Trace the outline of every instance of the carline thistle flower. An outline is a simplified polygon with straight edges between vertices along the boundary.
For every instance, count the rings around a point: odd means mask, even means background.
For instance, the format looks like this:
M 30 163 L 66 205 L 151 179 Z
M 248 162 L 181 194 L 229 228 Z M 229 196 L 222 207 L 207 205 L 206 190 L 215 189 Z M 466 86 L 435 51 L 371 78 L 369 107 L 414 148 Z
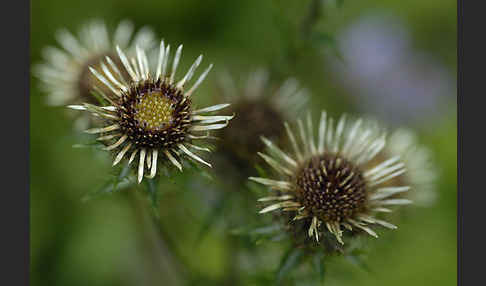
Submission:
M 185 156 L 210 167 L 212 166 L 190 150 L 209 151 L 209 149 L 192 144 L 193 140 L 209 138 L 208 131 L 226 127 L 233 116 L 215 116 L 202 114 L 220 110 L 230 104 L 220 104 L 193 111 L 191 96 L 204 79 L 212 68 L 212 64 L 200 75 L 190 89 L 184 89 L 202 60 L 202 54 L 198 57 L 182 79 L 176 82 L 175 77 L 182 51 L 182 44 L 175 52 L 170 73 L 168 67 L 170 51 L 170 45 L 165 46 L 161 40 L 155 76 L 151 74 L 145 50 L 136 47 L 137 57 L 128 58 L 120 48 L 116 48 L 119 59 L 129 77 L 125 78 L 109 55 L 100 65 L 102 72 L 90 67 L 91 72 L 112 92 L 108 95 L 99 90 L 101 96 L 112 105 L 102 107 L 86 103 L 82 105 L 71 105 L 70 108 L 89 111 L 94 115 L 106 119 L 107 126 L 86 130 L 89 134 L 102 134 L 97 140 L 104 141 L 111 141 L 111 144 L 103 149 L 108 150 L 122 149 L 116 154 L 113 165 L 118 164 L 129 153 L 128 165 L 138 156 L 139 160 L 138 169 L 138 182 L 141 183 L 146 167 L 150 172 L 147 178 L 152 178 L 156 175 L 159 152 L 176 167 L 182 171 L 181 157 Z
M 244 84 L 239 85 L 227 72 L 220 74 L 218 84 L 221 93 L 227 102 L 231 103 L 231 111 L 236 114 L 236 118 L 232 122 L 232 128 L 224 129 L 221 133 L 223 152 L 231 157 L 233 161 L 237 161 L 244 165 L 254 163 L 254 154 L 263 150 L 264 146 L 260 139 L 261 135 L 278 142 L 285 137 L 285 130 L 283 126 L 284 121 L 296 117 L 305 106 L 308 99 L 308 92 L 305 88 L 301 88 L 298 81 L 293 78 L 288 78 L 279 86 L 275 88 L 270 85 L 269 74 L 265 69 L 260 68 L 249 74 Z
M 378 212 L 391 212 L 388 206 L 408 204 L 412 202 L 407 199 L 390 199 L 393 195 L 408 191 L 411 187 L 399 185 L 383 186 L 389 181 L 405 172 L 404 163 L 400 161 L 400 156 L 389 157 L 372 168 L 366 168 L 366 164 L 376 156 L 386 145 L 386 134 L 374 121 L 359 119 L 347 120 L 346 114 L 341 116 L 335 127 L 333 118 L 328 118 L 323 110 L 320 120 L 317 143 L 315 140 L 310 112 L 306 119 L 306 127 L 301 119 L 297 120 L 300 138 L 300 143 L 286 122 L 285 127 L 293 149 L 293 155 L 283 151 L 266 138 L 261 138 L 268 149 L 268 154 L 258 153 L 281 177 L 280 180 L 258 177 L 249 177 L 253 181 L 268 186 L 276 194 L 259 199 L 260 202 L 275 202 L 260 211 L 260 214 L 278 210 L 294 213 L 293 220 L 308 220 L 308 235 L 319 242 L 319 234 L 326 229 L 335 236 L 338 242 L 342 244 L 343 228 L 352 231 L 356 229 L 364 231 L 372 236 L 378 237 L 369 225 L 380 225 L 394 230 L 396 226 L 375 217 Z
M 33 71 L 41 82 L 40 89 L 47 93 L 47 104 L 55 106 L 60 106 L 68 104 L 78 104 L 82 102 L 96 103 L 95 98 L 91 94 L 93 87 L 102 89 L 106 93 L 110 91 L 100 84 L 97 79 L 89 70 L 89 66 L 101 71 L 99 64 L 106 56 L 112 57 L 116 66 L 124 72 L 121 62 L 114 57 L 116 53 L 114 46 L 118 45 L 130 54 L 135 54 L 135 46 L 145 49 L 150 49 L 156 45 L 154 33 L 149 27 L 143 27 L 134 35 L 134 26 L 129 20 L 120 21 L 111 38 L 104 22 L 96 19 L 83 24 L 77 37 L 65 29 L 58 30 L 55 36 L 61 48 L 49 46 L 42 51 L 44 62 L 35 66 Z

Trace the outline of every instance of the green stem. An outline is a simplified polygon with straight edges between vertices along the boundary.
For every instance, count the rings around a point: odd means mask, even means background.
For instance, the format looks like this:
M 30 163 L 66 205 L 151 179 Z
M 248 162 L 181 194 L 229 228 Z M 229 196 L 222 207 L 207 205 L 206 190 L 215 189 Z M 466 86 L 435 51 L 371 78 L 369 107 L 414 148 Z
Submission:
M 162 231 L 162 227 L 159 222 L 150 211 L 150 207 L 138 196 L 136 189 L 128 190 L 130 194 L 129 198 L 133 206 L 135 218 L 144 238 L 148 243 L 150 260 L 151 260 L 153 268 L 152 270 L 154 283 L 158 284 L 162 282 L 166 282 L 170 285 L 180 285 L 184 284 L 183 277 L 186 277 L 186 270 L 184 269 L 179 256 L 175 254 L 173 243 L 169 240 L 167 235 Z
M 302 22 L 301 30 L 303 38 L 307 41 L 309 40 L 312 33 L 312 30 L 315 25 L 318 21 L 319 19 L 322 15 L 321 8 L 322 10 L 322 0 L 311 0 L 311 2 L 309 5 L 308 13 L 307 14 L 304 18 Z

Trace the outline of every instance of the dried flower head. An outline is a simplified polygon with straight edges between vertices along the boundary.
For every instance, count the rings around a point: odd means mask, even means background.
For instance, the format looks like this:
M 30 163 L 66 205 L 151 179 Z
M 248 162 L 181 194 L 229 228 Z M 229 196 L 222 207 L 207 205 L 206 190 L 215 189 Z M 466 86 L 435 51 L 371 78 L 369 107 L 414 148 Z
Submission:
M 296 116 L 303 108 L 308 100 L 307 91 L 299 87 L 299 83 L 293 78 L 288 79 L 279 87 L 275 89 L 270 86 L 268 72 L 262 69 L 259 69 L 254 72 L 249 74 L 248 78 L 242 86 L 238 85 L 231 77 L 228 73 L 223 73 L 219 78 L 219 86 L 222 93 L 226 100 L 232 104 L 231 108 L 232 112 L 236 114 L 236 118 L 232 122 L 232 127 L 222 131 L 221 135 L 223 150 L 234 159 L 251 164 L 254 160 L 254 154 L 263 150 L 264 146 L 260 139 L 262 135 L 274 141 L 278 142 L 285 137 L 285 130 L 283 126 L 283 122 Z
M 92 94 L 93 89 L 100 89 L 106 93 L 110 92 L 89 70 L 90 66 L 101 72 L 100 62 L 107 56 L 112 57 L 117 68 L 123 73 L 122 64 L 116 57 L 115 45 L 118 45 L 130 55 L 134 54 L 136 45 L 144 49 L 151 49 L 156 43 L 154 34 L 150 28 L 144 27 L 134 34 L 134 26 L 130 21 L 126 20 L 120 22 L 115 30 L 112 38 L 110 38 L 108 30 L 104 22 L 100 20 L 91 20 L 82 26 L 79 33 L 79 37 L 76 37 L 66 29 L 58 30 L 56 36 L 61 48 L 49 46 L 42 51 L 44 62 L 34 66 L 33 72 L 40 81 L 40 89 L 47 94 L 47 104 L 54 106 L 60 106 L 68 104 L 77 104 L 83 102 L 97 103 L 96 99 Z M 79 117 L 76 121 L 75 126 L 86 127 L 89 121 L 87 117 Z M 129 76 L 125 72 L 124 76 Z
M 343 227 L 350 231 L 354 228 L 362 230 L 374 237 L 378 235 L 368 226 L 374 224 L 393 229 L 397 227 L 374 216 L 379 212 L 391 212 L 386 206 L 408 204 L 412 201 L 405 199 L 389 199 L 395 194 L 407 191 L 411 188 L 405 185 L 383 186 L 389 181 L 405 172 L 404 163 L 400 161 L 400 156 L 387 158 L 372 168 L 366 168 L 368 162 L 374 158 L 386 145 L 385 134 L 375 122 L 362 120 L 347 120 L 345 115 L 341 116 L 335 128 L 333 118 L 326 118 L 326 113 L 322 112 L 319 126 L 318 141 L 315 141 L 311 117 L 308 113 L 306 128 L 301 119 L 297 120 L 300 137 L 300 144 L 286 122 L 285 125 L 290 141 L 293 147 L 294 155 L 283 151 L 266 138 L 261 138 L 268 148 L 268 154 L 258 153 L 282 178 L 278 180 L 258 177 L 250 177 L 251 180 L 270 187 L 276 193 L 272 196 L 261 198 L 261 202 L 277 202 L 259 211 L 263 213 L 278 210 L 293 212 L 293 220 L 308 219 L 308 235 L 318 241 L 320 232 L 324 231 L 321 224 L 343 244 Z
M 209 149 L 191 144 L 193 140 L 208 138 L 208 134 L 199 134 L 209 130 L 220 129 L 225 127 L 233 116 L 212 116 L 200 114 L 221 110 L 230 104 L 221 104 L 193 111 L 191 96 L 204 79 L 212 67 L 212 64 L 201 74 L 192 87 L 186 90 L 186 85 L 194 74 L 202 59 L 202 55 L 198 57 L 183 78 L 176 83 L 175 76 L 182 51 L 182 45 L 179 46 L 173 59 L 171 70 L 168 73 L 170 49 L 170 44 L 166 47 L 162 40 L 157 63 L 156 73 L 152 74 L 149 69 L 148 61 L 145 51 L 137 47 L 136 51 L 137 57 L 128 58 L 121 49 L 117 47 L 118 58 L 129 77 L 125 77 L 111 58 L 107 56 L 105 61 L 100 63 L 101 71 L 90 67 L 90 71 L 111 91 L 108 95 L 99 90 L 100 95 L 112 105 L 102 107 L 86 103 L 82 105 L 71 105 L 70 108 L 90 111 L 93 115 L 106 119 L 106 127 L 86 130 L 87 133 L 102 135 L 97 140 L 112 142 L 104 149 L 109 150 L 121 149 L 116 155 L 113 165 L 118 164 L 126 155 L 130 153 L 128 165 L 139 155 L 138 176 L 138 182 L 141 182 L 146 168 L 150 171 L 149 179 L 156 175 L 159 152 L 168 161 L 182 171 L 182 166 L 179 160 L 182 156 L 187 156 L 210 167 L 212 166 L 190 150 L 209 151 Z

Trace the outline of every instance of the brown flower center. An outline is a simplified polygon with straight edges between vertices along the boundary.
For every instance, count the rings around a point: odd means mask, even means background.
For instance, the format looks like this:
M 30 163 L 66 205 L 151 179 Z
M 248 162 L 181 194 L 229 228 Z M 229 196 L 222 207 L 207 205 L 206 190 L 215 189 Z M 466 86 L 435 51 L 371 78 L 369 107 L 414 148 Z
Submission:
M 191 100 L 183 96 L 183 92 L 170 85 L 165 81 L 159 80 L 155 81 L 151 80 L 147 81 L 135 84 L 125 93 L 122 96 L 118 110 L 118 115 L 121 119 L 119 123 L 123 133 L 128 135 L 131 142 L 140 147 L 170 148 L 179 143 L 184 141 L 191 123 Z
M 267 102 L 265 100 L 253 101 L 249 101 L 245 100 L 235 104 L 232 111 L 237 116 L 232 120 L 231 127 L 224 130 L 222 135 L 223 143 L 227 149 L 231 151 L 239 158 L 246 161 L 256 158 L 255 154 L 262 151 L 264 147 L 260 137 L 264 136 L 270 139 L 278 141 L 284 136 L 285 132 L 283 124 L 283 119 L 280 113 Z
M 357 213 L 364 211 L 367 198 L 366 184 L 361 171 L 351 163 L 338 155 L 328 154 L 312 157 L 304 165 L 297 174 L 296 179 L 298 199 L 304 205 L 306 210 L 326 222 L 339 222 L 352 217 Z

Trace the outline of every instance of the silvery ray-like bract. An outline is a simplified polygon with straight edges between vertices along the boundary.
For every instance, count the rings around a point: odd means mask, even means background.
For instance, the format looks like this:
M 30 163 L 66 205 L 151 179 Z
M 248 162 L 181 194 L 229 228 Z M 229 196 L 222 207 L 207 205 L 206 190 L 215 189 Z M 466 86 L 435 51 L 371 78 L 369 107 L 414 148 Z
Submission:
M 119 23 L 111 38 L 105 23 L 101 20 L 96 19 L 87 22 L 81 27 L 78 38 L 66 29 L 59 30 L 55 35 L 60 47 L 49 46 L 43 49 L 42 54 L 44 61 L 34 67 L 33 71 L 40 81 L 40 89 L 47 93 L 47 104 L 57 106 L 79 103 L 87 101 L 94 102 L 94 98 L 91 94 L 92 86 L 97 80 L 89 70 L 89 65 L 99 70 L 98 63 L 107 56 L 113 57 L 117 54 L 115 48 L 117 44 L 130 55 L 135 55 L 135 46 L 146 50 L 155 47 L 157 43 L 154 33 L 149 27 L 143 27 L 134 34 L 134 26 L 129 20 L 124 20 Z M 116 67 L 121 68 L 121 62 L 115 61 Z
M 320 233 L 326 230 L 333 234 L 340 243 L 344 244 L 342 238 L 344 229 L 351 231 L 355 229 L 361 230 L 377 238 L 377 233 L 369 226 L 378 225 L 394 230 L 396 226 L 377 218 L 376 214 L 380 212 L 391 212 L 390 206 L 408 204 L 412 202 L 407 199 L 394 199 L 390 197 L 396 194 L 408 191 L 411 187 L 401 185 L 383 186 L 389 181 L 405 172 L 404 164 L 398 155 L 385 159 L 372 168 L 366 168 L 367 163 L 374 158 L 386 145 L 386 134 L 375 121 L 360 119 L 349 119 L 344 115 L 336 122 L 323 111 L 319 122 L 317 138 L 315 137 L 310 113 L 307 114 L 306 123 L 298 119 L 298 135 L 297 137 L 286 122 L 285 127 L 294 153 L 282 150 L 266 138 L 261 138 L 267 147 L 267 153 L 258 153 L 280 178 L 276 179 L 257 177 L 250 177 L 251 180 L 269 187 L 273 193 L 271 196 L 260 198 L 259 202 L 271 202 L 271 204 L 260 211 L 260 213 L 275 211 L 294 212 L 294 220 L 304 219 L 309 220 L 308 235 L 318 241 Z
M 101 71 L 91 68 L 91 72 L 111 91 L 110 95 L 106 94 L 99 90 L 100 94 L 111 105 L 105 106 L 97 106 L 89 103 L 68 106 L 73 109 L 90 111 L 93 115 L 106 119 L 106 127 L 85 130 L 89 134 L 100 134 L 99 141 L 108 142 L 106 150 L 118 150 L 112 165 L 118 164 L 124 157 L 129 157 L 128 165 L 138 156 L 138 183 L 142 181 L 146 167 L 149 173 L 147 177 L 152 178 L 156 175 L 160 155 L 169 162 L 182 171 L 181 157 L 188 157 L 211 168 L 211 165 L 198 156 L 194 151 L 210 151 L 209 149 L 193 144 L 193 141 L 208 138 L 208 131 L 226 127 L 233 116 L 215 115 L 203 115 L 203 114 L 221 110 L 230 104 L 220 104 L 200 109 L 193 110 L 191 96 L 207 75 L 212 68 L 212 64 L 203 72 L 190 88 L 186 90 L 186 86 L 193 76 L 202 59 L 202 55 L 198 57 L 183 77 L 177 82 L 175 78 L 182 51 L 182 44 L 177 49 L 169 68 L 170 45 L 166 45 L 161 40 L 155 73 L 150 73 L 148 60 L 144 50 L 137 47 L 136 52 L 137 56 L 130 58 L 118 47 L 116 48 L 119 59 L 129 77 L 125 77 L 108 55 L 101 64 Z
M 413 130 L 406 128 L 399 128 L 391 133 L 387 141 L 388 143 L 382 152 L 391 155 L 396 154 L 400 155 L 405 165 L 407 172 L 394 179 L 411 186 L 412 190 L 407 193 L 407 197 L 414 201 L 414 205 L 425 207 L 429 206 L 435 202 L 437 197 L 436 182 L 437 184 L 438 172 L 437 167 L 434 163 L 431 151 L 425 146 L 419 143 L 417 135 Z
M 266 101 L 276 111 L 282 113 L 283 117 L 290 117 L 298 115 L 303 109 L 308 101 L 309 95 L 307 89 L 301 87 L 298 81 L 292 77 L 287 79 L 275 90 L 271 90 L 268 71 L 262 68 L 260 68 L 249 74 L 242 89 L 238 84 L 231 76 L 228 72 L 221 73 L 219 77 L 219 85 L 227 101 L 232 103 L 233 106 L 239 102 L 256 102 L 262 105 Z

